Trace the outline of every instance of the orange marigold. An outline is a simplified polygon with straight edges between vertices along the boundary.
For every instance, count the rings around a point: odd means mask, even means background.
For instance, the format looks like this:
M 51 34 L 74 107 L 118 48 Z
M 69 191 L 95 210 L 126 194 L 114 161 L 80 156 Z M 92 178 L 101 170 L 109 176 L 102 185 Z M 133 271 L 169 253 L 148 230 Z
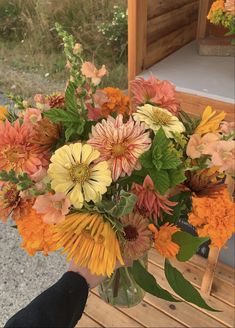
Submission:
M 220 9 L 223 11 L 225 10 L 225 5 L 224 0 L 217 0 L 215 1 L 214 1 L 212 5 L 208 14 L 207 18 L 210 20 L 213 15 L 214 12 Z
M 48 253 L 54 251 L 58 248 L 52 237 L 53 237 L 54 227 L 53 225 L 50 225 L 43 222 L 41 215 L 37 214 L 36 211 L 31 208 L 27 215 L 22 217 L 16 221 L 18 230 L 23 240 L 22 246 L 26 251 L 30 255 L 35 255 L 35 253 L 39 251 L 43 251 L 44 255 L 48 255 Z
M 180 248 L 178 244 L 174 243 L 172 240 L 172 235 L 176 232 L 180 230 L 180 229 L 175 226 L 168 223 L 166 223 L 163 225 L 158 229 L 155 225 L 151 224 L 150 223 L 149 228 L 154 234 L 154 242 L 156 250 L 163 256 L 167 258 L 174 257 L 178 254 Z
M 113 113 L 125 115 L 128 115 L 130 110 L 129 105 L 129 97 L 123 94 L 121 90 L 117 88 L 108 87 L 103 89 L 102 90 L 108 99 L 108 101 L 103 104 L 101 108 L 101 116 L 103 117 L 107 117 Z
M 197 232 L 200 237 L 209 237 L 211 240 L 211 245 L 220 248 L 222 248 L 235 231 L 234 212 L 235 214 L 235 205 L 232 201 L 228 191 L 225 187 L 213 195 L 200 197 L 194 196 L 192 198 L 192 211 L 189 215 L 189 223 L 196 227 Z

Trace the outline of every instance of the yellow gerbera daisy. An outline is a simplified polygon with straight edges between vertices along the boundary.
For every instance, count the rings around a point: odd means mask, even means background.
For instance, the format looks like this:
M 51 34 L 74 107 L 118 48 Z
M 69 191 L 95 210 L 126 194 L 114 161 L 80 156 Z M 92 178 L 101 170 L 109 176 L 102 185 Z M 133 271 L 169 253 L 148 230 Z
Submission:
M 168 138 L 172 138 L 173 136 L 172 132 L 176 132 L 181 133 L 185 131 L 185 127 L 184 126 L 175 115 L 171 114 L 168 110 L 148 104 L 143 105 L 145 106 L 138 107 L 137 112 L 133 114 L 134 119 L 137 121 L 144 122 L 147 128 L 151 129 L 155 132 L 156 132 L 162 127 L 165 133 Z
M 213 111 L 211 106 L 207 106 L 204 111 L 202 115 L 202 118 L 200 123 L 197 127 L 194 133 L 199 134 L 205 134 L 211 132 L 218 132 L 220 128 L 220 124 L 224 119 L 226 115 L 227 114 L 223 111 L 218 114 L 216 114 L 216 111 Z
M 113 272 L 115 268 L 117 259 L 123 266 L 124 264 L 121 254 L 118 240 L 115 233 L 112 228 L 111 224 L 107 221 L 106 222 L 100 213 L 74 213 L 67 216 L 65 220 L 55 226 L 55 236 L 54 240 L 57 242 L 58 246 L 64 248 L 64 253 L 67 253 L 67 260 L 69 261 L 73 259 L 73 261 L 81 266 L 88 268 L 92 274 L 110 276 Z
M 57 192 L 62 192 L 66 194 L 70 200 L 72 205 L 77 208 L 83 208 L 84 200 L 88 202 L 91 201 L 96 202 L 100 200 L 102 194 L 106 193 L 107 187 L 112 183 L 111 172 L 108 168 L 108 164 L 105 160 L 94 165 L 94 161 L 100 157 L 100 152 L 96 150 L 91 146 L 86 144 L 82 146 L 82 143 L 76 143 L 74 144 L 66 145 L 58 149 L 52 157 L 48 172 L 49 177 L 52 179 L 51 184 L 52 189 Z

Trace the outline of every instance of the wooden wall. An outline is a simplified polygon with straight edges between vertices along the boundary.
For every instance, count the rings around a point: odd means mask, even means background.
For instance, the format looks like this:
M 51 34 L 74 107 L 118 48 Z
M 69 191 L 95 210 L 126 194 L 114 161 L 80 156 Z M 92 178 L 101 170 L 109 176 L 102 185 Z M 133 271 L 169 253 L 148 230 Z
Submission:
M 199 0 L 147 0 L 147 27 L 146 31 L 147 35 L 146 40 L 146 55 L 144 59 L 143 68 L 147 68 L 159 61 L 196 38 L 197 23 L 199 4 Z

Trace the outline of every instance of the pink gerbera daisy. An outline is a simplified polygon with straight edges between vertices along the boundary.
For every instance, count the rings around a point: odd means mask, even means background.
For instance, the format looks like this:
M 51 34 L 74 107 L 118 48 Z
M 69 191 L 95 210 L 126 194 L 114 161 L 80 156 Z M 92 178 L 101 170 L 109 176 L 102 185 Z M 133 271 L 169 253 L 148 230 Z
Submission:
M 152 179 L 147 175 L 142 185 L 134 183 L 132 186 L 132 193 L 133 193 L 137 196 L 137 200 L 136 207 L 141 214 L 142 212 L 145 216 L 150 217 L 152 216 L 156 223 L 158 218 L 162 219 L 162 213 L 166 213 L 170 215 L 171 215 L 173 210 L 171 207 L 176 205 L 177 203 L 169 200 L 164 196 L 160 195 L 157 191 L 155 191 L 154 185 Z
M 127 259 L 128 258 L 134 260 L 138 259 L 145 254 L 145 253 L 151 246 L 151 233 L 148 228 L 149 220 L 137 212 L 136 213 L 132 213 L 121 218 L 122 223 L 124 228 L 124 237 L 126 241 L 124 247 L 123 253 Z
M 31 141 L 33 136 L 33 131 L 31 128 L 31 126 L 24 123 L 21 125 L 18 119 L 13 125 L 8 121 L 0 122 L 0 171 L 3 170 L 10 171 L 12 168 L 16 173 L 25 172 L 31 175 L 38 171 L 42 167 L 48 165 L 48 162 L 46 158 L 46 153 L 41 151 L 36 147 L 30 143 L 30 139 Z
M 120 177 L 131 174 L 133 170 L 141 168 L 138 158 L 149 149 L 151 142 L 148 132 L 145 132 L 145 127 L 143 123 L 135 122 L 130 118 L 125 124 L 123 121 L 123 115 L 118 115 L 116 119 L 110 116 L 105 120 L 100 123 L 97 123 L 92 129 L 92 133 L 88 143 L 98 150 L 101 153 L 99 161 L 107 161 L 112 172 L 112 177 L 115 182 Z
M 150 76 L 150 78 L 146 80 L 142 77 L 138 77 L 134 80 L 130 82 L 130 89 L 133 96 L 132 100 L 135 106 L 143 105 L 147 103 L 150 103 L 162 108 L 169 110 L 172 114 L 177 115 L 180 107 L 179 101 L 176 98 L 175 86 L 171 82 L 164 80 L 157 80 L 154 76 Z

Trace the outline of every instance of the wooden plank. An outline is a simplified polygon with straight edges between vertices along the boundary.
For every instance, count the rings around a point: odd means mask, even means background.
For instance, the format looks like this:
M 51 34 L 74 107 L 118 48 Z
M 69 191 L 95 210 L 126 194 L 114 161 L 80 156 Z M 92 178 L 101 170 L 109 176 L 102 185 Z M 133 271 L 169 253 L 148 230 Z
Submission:
M 85 308 L 85 312 L 88 316 L 96 321 L 100 324 L 105 327 L 139 327 L 143 327 L 143 326 L 133 319 L 125 315 L 117 309 L 106 303 L 97 296 L 92 293 L 90 293 L 88 299 L 87 304 Z
M 191 22 L 196 20 L 198 15 L 198 4 L 199 4 L 198 0 L 194 1 L 176 9 L 172 11 L 159 16 L 159 15 L 153 18 L 148 20 L 147 25 L 147 45 L 174 31 L 184 26 L 187 27 Z
M 187 28 L 183 27 L 156 41 L 149 45 L 148 45 L 147 49 L 147 53 L 145 63 L 145 68 L 147 68 L 151 66 L 160 60 L 164 58 L 172 53 L 184 45 L 188 43 L 194 39 L 196 34 L 197 21 L 195 21 L 188 25 Z
M 192 1 L 190 0 L 173 0 L 175 1 L 169 0 L 148 0 L 148 19 L 165 14 L 165 13 L 170 12 L 175 9 L 182 7 L 183 5 L 188 4 Z
M 177 97 L 180 101 L 182 110 L 186 111 L 189 114 L 193 116 L 197 116 L 201 115 L 205 108 L 209 105 L 215 110 L 218 111 L 225 111 L 227 115 L 226 116 L 226 120 L 229 121 L 234 121 L 235 117 L 234 108 L 234 104 L 210 98 L 183 92 L 177 92 Z
M 224 325 L 228 327 L 234 328 L 235 316 L 234 308 L 228 305 L 212 296 L 211 296 L 207 299 L 207 303 L 212 307 L 217 309 L 221 311 L 222 312 L 213 312 L 209 311 L 199 308 L 193 304 L 189 303 L 188 304 L 192 307 L 196 308 L 199 316 L 201 312 L 206 314 L 215 320 L 216 320 Z M 149 272 L 151 272 L 156 278 L 158 282 L 161 286 L 169 291 L 173 294 L 176 295 L 167 282 L 163 269 L 158 266 L 153 264 L 150 261 L 148 266 Z M 195 321 L 198 319 L 194 317 Z
M 207 17 L 208 12 L 211 4 L 211 0 L 200 0 L 199 3 L 199 9 L 198 20 L 197 33 L 197 37 L 196 35 L 197 40 L 202 39 L 206 36 L 208 30 Z
M 76 328 L 96 328 L 103 327 L 84 313 L 76 326 Z
M 235 306 L 235 290 L 233 286 L 225 281 L 215 276 L 213 283 L 212 291 L 212 295 L 217 298 L 233 307 Z M 194 265 L 189 262 L 180 262 L 176 260 L 171 260 L 172 264 L 176 266 L 182 273 L 185 277 L 187 279 L 194 285 L 199 288 L 200 288 L 204 274 L 205 269 L 202 269 Z M 153 248 L 149 252 L 149 259 L 152 263 L 157 265 L 163 269 L 164 265 L 164 258 L 157 253 Z M 228 292 L 229 289 L 229 294 Z
M 177 321 L 173 318 L 169 317 L 167 314 L 163 313 L 151 305 L 143 301 L 134 307 L 130 308 L 119 308 L 119 312 L 120 311 L 125 315 L 127 315 L 137 321 L 141 324 L 146 327 L 154 327 L 152 328 L 159 327 L 157 328 L 164 327 L 175 327 L 173 328 L 180 327 L 185 327 L 185 325 L 183 325 Z M 97 289 L 95 289 L 91 292 L 97 295 L 98 295 L 98 293 Z

